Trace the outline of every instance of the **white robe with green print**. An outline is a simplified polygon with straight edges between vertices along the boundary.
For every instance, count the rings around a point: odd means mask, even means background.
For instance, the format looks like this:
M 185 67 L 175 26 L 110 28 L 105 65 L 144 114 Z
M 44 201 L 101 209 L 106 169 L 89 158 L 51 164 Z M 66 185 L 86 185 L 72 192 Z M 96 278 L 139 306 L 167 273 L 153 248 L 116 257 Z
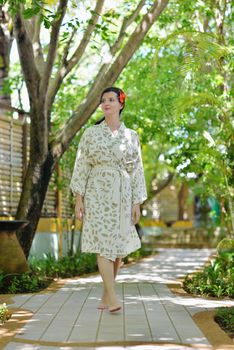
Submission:
M 75 164 L 70 186 L 74 195 L 79 192 L 84 198 L 84 215 L 82 229 L 82 240 L 81 248 L 83 252 L 97 253 L 104 257 L 113 261 L 118 257 L 123 257 L 138 249 L 141 244 L 135 227 L 131 221 L 132 204 L 140 204 L 144 202 L 147 197 L 144 173 L 141 155 L 141 151 L 138 134 L 135 131 L 126 127 L 122 121 L 115 136 L 104 119 L 100 124 L 92 126 L 86 129 L 80 140 Z

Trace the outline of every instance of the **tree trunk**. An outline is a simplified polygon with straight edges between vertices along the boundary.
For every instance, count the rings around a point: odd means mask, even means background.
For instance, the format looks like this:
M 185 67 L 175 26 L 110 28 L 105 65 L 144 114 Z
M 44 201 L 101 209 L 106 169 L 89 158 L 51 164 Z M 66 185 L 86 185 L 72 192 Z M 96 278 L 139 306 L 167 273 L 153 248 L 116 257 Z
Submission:
M 27 259 L 29 254 L 30 249 L 34 236 L 40 216 L 47 190 L 54 167 L 55 163 L 51 152 L 48 148 L 48 130 L 47 119 L 44 110 L 45 98 L 38 95 L 36 103 L 31 102 L 30 115 L 31 119 L 30 130 L 30 158 L 23 184 L 23 191 L 18 206 L 16 217 L 18 219 L 26 219 L 30 223 L 24 228 L 16 233 Z
M 55 163 L 50 151 L 48 153 L 43 161 L 34 162 L 33 164 L 29 164 L 24 184 L 24 190 L 23 194 L 19 203 L 18 210 L 16 216 L 17 219 L 25 219 L 29 221 L 29 224 L 23 229 L 17 232 L 17 236 L 27 259 L 28 257 L 34 236 L 37 227 L 47 190 L 54 167 Z
M 188 187 L 186 183 L 182 183 L 181 187 L 178 193 L 178 220 L 184 220 L 185 218 L 185 211 L 186 203 L 188 196 Z

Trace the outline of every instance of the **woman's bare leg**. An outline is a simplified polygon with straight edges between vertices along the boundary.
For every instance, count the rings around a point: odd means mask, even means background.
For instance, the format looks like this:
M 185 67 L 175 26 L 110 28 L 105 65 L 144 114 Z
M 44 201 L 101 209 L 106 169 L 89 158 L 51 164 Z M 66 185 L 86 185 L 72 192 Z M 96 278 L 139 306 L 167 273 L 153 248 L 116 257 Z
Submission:
M 116 280 L 116 277 L 121 266 L 122 262 L 121 258 L 116 258 L 116 259 L 114 263 L 114 277 Z
M 109 302 L 108 298 L 108 294 L 103 284 L 103 289 L 101 302 L 100 303 L 98 307 L 98 309 L 102 310 L 107 309 L 108 309 Z
M 109 301 L 108 298 L 108 294 L 106 290 L 103 285 L 103 290 L 101 303 L 100 304 L 98 308 L 102 310 L 108 308 Z M 121 258 L 117 258 L 114 263 L 113 265 L 114 267 L 114 279 L 116 279 L 116 277 L 121 266 L 122 262 Z
M 113 311 L 117 309 L 120 309 L 120 304 L 118 300 L 116 295 L 114 286 L 115 282 L 114 271 L 114 263 L 106 258 L 102 257 L 98 254 L 97 256 L 97 260 L 99 269 L 103 282 L 104 286 L 104 290 L 103 299 L 102 301 L 106 308 L 106 301 L 108 304 L 110 312 L 111 311 Z M 100 306 L 99 308 L 101 308 L 102 302 Z

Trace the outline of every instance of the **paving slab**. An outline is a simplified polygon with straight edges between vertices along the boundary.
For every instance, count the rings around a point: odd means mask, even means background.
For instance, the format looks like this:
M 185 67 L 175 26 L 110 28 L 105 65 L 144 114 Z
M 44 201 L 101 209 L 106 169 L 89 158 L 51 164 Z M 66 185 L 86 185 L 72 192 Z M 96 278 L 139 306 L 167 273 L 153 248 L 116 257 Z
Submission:
M 184 297 L 173 294 L 168 287 L 168 283 L 174 283 L 179 278 L 201 267 L 214 251 L 207 249 L 160 249 L 160 253 L 145 259 L 141 262 L 127 267 L 122 268 L 118 277 L 116 289 L 123 306 L 122 310 L 115 314 L 110 314 L 107 310 L 101 311 L 97 309 L 102 293 L 102 286 L 100 276 L 94 275 L 79 279 L 69 280 L 61 288 L 54 292 L 48 292 L 26 295 L 17 295 L 13 297 L 14 302 L 10 306 L 16 307 L 33 312 L 33 316 L 15 335 L 14 339 L 4 347 L 4 350 L 52 350 L 56 349 L 67 350 L 92 350 L 96 349 L 103 350 L 118 350 L 127 349 L 132 350 L 143 349 L 147 350 L 156 349 L 208 349 L 212 348 L 205 336 L 192 318 L 194 313 L 221 306 L 229 306 L 234 305 L 234 301 L 228 300 L 210 300 L 203 298 Z

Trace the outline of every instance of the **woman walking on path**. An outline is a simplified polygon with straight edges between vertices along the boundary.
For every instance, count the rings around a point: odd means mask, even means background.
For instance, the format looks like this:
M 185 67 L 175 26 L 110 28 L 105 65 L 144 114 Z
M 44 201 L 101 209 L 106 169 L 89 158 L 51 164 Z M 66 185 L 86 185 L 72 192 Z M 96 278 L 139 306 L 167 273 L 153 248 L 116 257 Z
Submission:
M 110 87 L 102 91 L 100 103 L 105 117 L 94 125 L 85 130 L 80 140 L 75 164 L 70 186 L 73 193 L 76 197 L 75 213 L 78 220 L 83 221 L 82 230 L 82 242 L 81 246 L 82 252 L 96 253 L 99 271 L 103 281 L 103 295 L 99 309 L 108 308 L 111 313 L 122 309 L 115 293 L 115 279 L 121 264 L 121 259 L 139 248 L 141 244 L 135 226 L 140 218 L 140 204 L 144 202 L 147 197 L 139 138 L 135 131 L 126 127 L 120 119 L 120 115 L 125 105 L 125 94 L 120 88 Z

